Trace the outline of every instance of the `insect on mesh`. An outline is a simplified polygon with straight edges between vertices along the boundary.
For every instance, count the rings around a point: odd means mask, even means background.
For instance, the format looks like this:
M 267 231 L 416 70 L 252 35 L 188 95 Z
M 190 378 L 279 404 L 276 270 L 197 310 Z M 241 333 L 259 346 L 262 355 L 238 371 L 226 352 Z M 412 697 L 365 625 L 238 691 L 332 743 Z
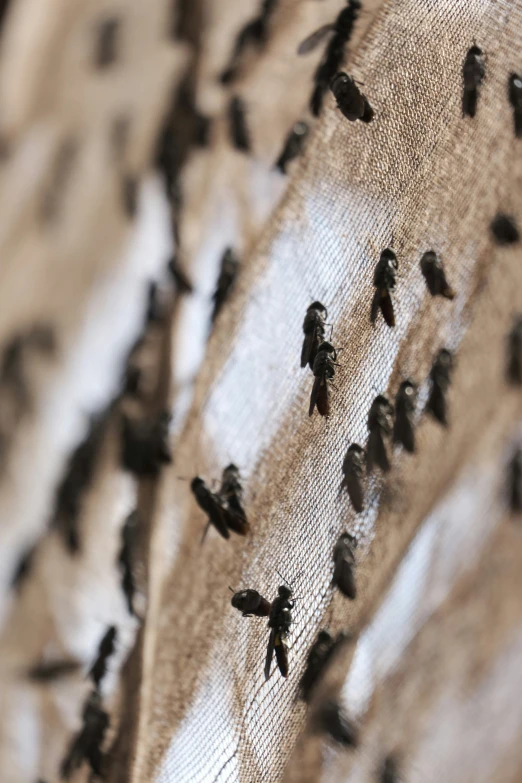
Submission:
M 404 781 L 519 782 L 522 772 L 519 662 L 522 642 L 522 527 L 506 510 L 506 466 L 522 435 L 520 394 L 505 382 L 505 340 L 521 301 L 520 246 L 497 247 L 488 227 L 499 210 L 522 220 L 521 164 L 507 92 L 509 74 L 522 69 L 522 4 L 505 0 L 418 2 L 411 0 L 366 0 L 342 66 L 355 78 L 376 112 L 373 124 L 346 121 L 329 94 L 318 121 L 307 114 L 313 74 L 323 50 L 298 57 L 297 46 L 311 31 L 333 20 L 344 4 L 338 0 L 279 0 L 271 16 L 266 44 L 247 51 L 234 84 L 218 83 L 240 28 L 259 12 L 259 1 L 158 2 L 144 12 L 139 2 L 115 3 L 125 23 L 124 78 L 105 81 L 99 97 L 57 78 L 77 65 L 80 83 L 90 84 L 68 43 L 98 19 L 88 3 L 55 9 L 40 51 L 59 98 L 40 94 L 37 69 L 24 71 L 11 42 L 3 72 L 10 137 L 31 143 L 31 121 L 61 120 L 40 157 L 47 166 L 61 138 L 81 125 L 92 148 L 71 207 L 73 238 L 40 233 L 16 189 L 8 219 L 48 293 L 49 313 L 63 313 L 57 326 L 68 348 L 49 372 L 64 422 L 52 439 L 47 418 L 38 407 L 19 448 L 41 444 L 33 463 L 10 460 L 15 484 L 0 494 L 6 520 L 5 583 L 28 539 L 41 541 L 35 569 L 18 599 L 6 590 L 2 637 L 0 759 L 3 781 L 58 780 L 58 766 L 72 735 L 78 730 L 86 683 L 35 690 L 12 677 L 50 647 L 90 661 L 107 625 L 116 624 L 122 639 L 101 694 L 111 715 L 106 778 L 114 783 L 289 783 L 374 782 L 388 753 L 397 757 Z M 209 148 L 191 152 L 182 171 L 181 260 L 197 291 L 174 306 L 172 343 L 173 463 L 157 482 L 136 482 L 117 468 L 118 444 L 114 417 L 82 507 L 83 548 L 73 561 L 46 527 L 56 484 L 89 402 L 76 389 L 93 376 L 106 380 L 89 395 L 100 409 L 110 401 L 127 351 L 141 326 L 145 283 L 158 275 L 171 247 L 162 222 L 167 212 L 152 178 L 145 183 L 130 253 L 122 253 L 127 219 L 99 198 L 116 192 L 104 144 L 112 120 L 130 105 L 140 124 L 126 164 L 144 174 L 172 81 L 177 84 L 189 62 L 200 111 L 214 119 Z M 369 478 L 365 511 L 356 515 L 341 487 L 343 456 L 351 442 L 366 444 L 368 410 L 377 393 L 394 394 L 406 377 L 419 383 L 416 454 L 394 449 L 391 473 Z M 256 588 L 271 601 L 281 581 L 278 570 L 292 582 L 297 597 L 289 639 L 290 677 L 262 675 L 269 632 L 264 619 L 244 618 L 231 606 L 229 588 Z M 313 375 L 299 366 L 303 316 L 316 298 L 328 307 L 327 335 L 339 351 L 329 420 L 307 414 Z M 230 461 L 240 468 L 251 533 L 225 541 L 212 528 L 201 545 L 205 516 L 196 506 L 188 480 L 199 473 L 213 489 Z M 121 525 L 136 502 L 148 519 L 143 542 L 148 599 L 144 624 L 127 614 L 116 567 Z M 352 633 L 307 708 L 298 698 L 298 680 L 318 628 Z M 335 694 L 361 729 L 358 750 L 340 750 L 315 733 L 311 716 L 318 702 Z M 391 246 L 398 256 L 395 329 L 370 321 L 374 268 L 382 249 Z M 432 362 L 443 346 L 455 353 L 447 429 L 423 414 Z M 349 601 L 331 588 L 333 546 L 343 530 L 357 536 L 357 600 Z M 239 279 L 207 342 L 210 301 L 221 255 L 229 244 L 242 259 Z M 486 72 L 475 119 L 461 117 L 462 63 L 474 42 L 485 52 Z M 431 298 L 418 263 L 431 248 L 441 256 L 456 299 Z M 290 127 L 300 118 L 311 123 L 305 150 L 284 177 L 273 168 Z M 235 94 L 244 100 L 252 154 L 232 150 L 227 129 L 227 103 Z M 0 320 L 3 340 L 37 311 L 42 294 L 29 294 L 17 316 L 6 306 Z M 183 38 L 168 51 L 161 48 L 171 6 L 185 22 Z M 17 292 L 15 240 L 1 237 L 7 259 L 3 290 Z M 164 388 L 170 370 L 164 334 L 150 351 Z M 7 69 L 28 79 L 17 103 Z M 9 182 L 16 185 L 25 160 L 19 147 Z M 99 104 L 101 137 L 89 120 Z M 103 218 L 96 209 L 81 221 L 87 205 L 108 208 Z M 120 256 L 120 278 L 105 277 Z M 35 7 L 19 0 L 20 20 Z M 126 106 L 114 104 L 125 84 Z M 72 779 L 89 780 L 86 765 Z M 26 224 L 35 229 L 22 244 Z

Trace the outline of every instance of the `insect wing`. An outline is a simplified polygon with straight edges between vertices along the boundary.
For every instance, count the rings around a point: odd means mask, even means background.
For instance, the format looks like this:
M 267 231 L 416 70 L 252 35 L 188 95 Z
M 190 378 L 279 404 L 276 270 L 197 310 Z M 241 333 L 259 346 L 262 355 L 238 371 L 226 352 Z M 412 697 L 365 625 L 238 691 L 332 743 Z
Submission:
M 264 672 L 265 676 L 265 680 L 268 680 L 270 675 L 270 670 L 274 651 L 276 635 L 276 630 L 272 628 L 270 635 L 267 649 L 267 653 Z
M 301 356 L 301 367 L 304 368 L 309 362 L 313 370 L 313 362 L 317 348 L 317 338 L 316 338 L 315 329 L 313 332 L 306 335 L 303 341 Z
M 221 511 L 224 519 L 228 528 L 239 535 L 247 535 L 249 529 L 249 525 L 245 517 L 229 509 L 222 508 Z
M 297 50 L 297 54 L 301 56 L 311 52 L 326 38 L 328 34 L 334 31 L 335 25 L 330 23 L 323 26 L 304 39 L 300 44 Z
M 330 413 L 329 386 L 325 379 L 320 385 L 317 397 L 316 403 L 317 409 L 321 416 L 328 417 Z
M 285 641 L 278 632 L 275 637 L 275 647 L 276 659 L 281 675 L 286 678 L 288 675 L 289 670 L 288 663 L 288 648 Z
M 378 427 L 374 427 L 370 432 L 367 449 L 367 468 L 371 472 L 376 464 L 379 467 L 385 472 L 390 471 L 390 465 L 383 436 L 382 433 Z
M 380 301 L 380 305 L 381 311 L 386 322 L 389 327 L 395 327 L 395 317 L 393 303 L 390 293 L 387 291 L 381 293 Z

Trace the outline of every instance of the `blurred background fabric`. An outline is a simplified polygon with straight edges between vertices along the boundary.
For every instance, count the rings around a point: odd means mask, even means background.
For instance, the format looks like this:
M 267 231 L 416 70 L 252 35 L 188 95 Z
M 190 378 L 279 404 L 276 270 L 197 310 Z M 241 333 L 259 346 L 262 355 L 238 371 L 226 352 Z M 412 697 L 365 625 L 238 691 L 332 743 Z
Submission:
M 522 304 L 521 245 L 495 245 L 489 225 L 499 211 L 522 221 L 522 141 L 514 136 L 508 77 L 522 70 L 522 4 L 517 0 L 365 0 L 342 62 L 376 111 L 372 124 L 346 121 L 329 91 L 319 118 L 307 109 L 324 44 L 303 57 L 296 50 L 309 33 L 333 21 L 345 4 L 339 0 L 278 0 L 269 14 L 266 43 L 246 48 L 232 83 L 220 83 L 239 31 L 260 13 L 261 0 L 11 0 L 0 5 L 0 745 L 0 781 L 11 783 L 60 781 L 60 766 L 82 722 L 83 705 L 93 687 L 88 674 L 107 627 L 117 628 L 117 642 L 99 691 L 110 721 L 104 745 L 103 778 L 114 783 L 368 783 L 378 780 L 385 756 L 398 758 L 403 782 L 518 783 L 522 778 L 522 526 L 507 505 L 508 463 L 522 439 L 522 395 L 506 383 L 506 337 Z M 416 454 L 394 447 L 390 474 L 370 477 L 365 511 L 356 515 L 341 487 L 343 460 L 350 442 L 366 443 L 368 410 L 377 393 L 396 394 L 406 377 L 419 383 Z M 230 604 L 230 589 L 255 588 L 272 601 L 281 582 L 278 571 L 295 584 L 296 604 L 289 640 L 290 677 L 263 674 L 268 634 L 265 620 L 242 617 Z M 314 299 L 327 305 L 330 338 L 339 351 L 330 419 L 307 415 L 313 374 L 299 366 L 304 314 Z M 205 519 L 190 490 L 190 479 L 199 474 L 213 490 L 231 461 L 239 467 L 251 534 L 223 540 L 212 527 L 202 544 Z M 172 412 L 169 442 L 174 460 L 156 477 L 138 478 L 121 467 L 121 418 L 155 416 L 167 408 Z M 309 646 L 323 627 L 351 634 L 307 708 L 297 694 Z M 340 750 L 313 729 L 313 706 L 334 693 L 361 729 L 358 750 Z M 370 322 L 374 266 L 386 246 L 397 253 L 396 326 Z M 441 347 L 455 352 L 447 429 L 424 414 L 430 369 Z M 357 600 L 349 601 L 331 587 L 333 546 L 343 530 L 357 536 Z M 474 43 L 485 53 L 486 73 L 475 118 L 462 117 L 462 65 Z M 122 532 L 132 510 L 137 510 L 136 594 L 130 606 L 122 589 Z M 230 245 L 240 260 L 237 285 L 211 328 L 212 299 L 223 253 Z M 418 263 L 430 248 L 440 254 L 456 298 L 430 297 Z M 302 154 L 281 173 L 275 166 L 287 135 L 298 119 L 310 125 Z M 243 99 L 251 149 L 246 154 L 231 144 L 229 114 L 232 97 Z M 36 682 L 27 675 L 39 661 L 74 660 L 79 668 L 54 682 Z M 72 455 L 89 434 L 89 450 L 76 457 L 80 477 L 72 511 L 59 504 Z M 137 401 L 128 390 L 129 355 L 137 361 L 144 386 Z M 190 294 L 168 271 L 172 256 L 194 289 Z M 152 282 L 162 306 L 159 316 L 150 312 Z M 85 763 L 69 779 L 95 780 Z

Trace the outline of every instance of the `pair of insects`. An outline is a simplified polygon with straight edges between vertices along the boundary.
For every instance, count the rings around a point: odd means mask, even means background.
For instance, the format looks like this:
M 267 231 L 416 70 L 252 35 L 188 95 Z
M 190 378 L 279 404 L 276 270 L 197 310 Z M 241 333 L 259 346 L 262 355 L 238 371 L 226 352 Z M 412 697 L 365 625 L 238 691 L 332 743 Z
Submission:
M 324 340 L 327 314 L 327 309 L 321 302 L 315 301 L 308 307 L 303 324 L 304 339 L 301 354 L 301 367 L 308 365 L 312 370 L 315 377 L 310 399 L 309 413 L 311 417 L 316 407 L 320 415 L 327 417 L 330 412 L 330 395 L 329 386 L 335 374 L 337 351 L 330 342 Z
M 208 515 L 208 522 L 203 535 L 204 539 L 209 526 L 213 525 L 223 538 L 229 539 L 231 530 L 239 535 L 246 535 L 249 531 L 249 524 L 243 506 L 242 496 L 243 491 L 238 468 L 234 464 L 230 464 L 223 470 L 221 486 L 218 493 L 212 492 L 207 486 L 202 478 L 198 476 L 191 481 L 191 489 L 199 506 Z
M 269 677 L 272 662 L 275 651 L 277 665 L 282 676 L 286 679 L 289 671 L 287 639 L 292 621 L 292 611 L 294 606 L 293 589 L 285 580 L 285 584 L 279 586 L 277 597 L 270 603 L 257 590 L 249 589 L 235 592 L 231 600 L 232 606 L 242 612 L 244 617 L 255 616 L 268 617 L 268 626 L 270 633 L 267 649 L 264 672 L 266 681 Z

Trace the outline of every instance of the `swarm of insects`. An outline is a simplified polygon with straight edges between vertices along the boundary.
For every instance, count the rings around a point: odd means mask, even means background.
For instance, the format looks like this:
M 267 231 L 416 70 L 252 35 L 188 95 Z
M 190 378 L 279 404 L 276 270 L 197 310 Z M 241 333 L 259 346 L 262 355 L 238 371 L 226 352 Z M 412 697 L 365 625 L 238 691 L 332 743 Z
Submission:
M 316 354 L 313 367 L 313 371 L 315 378 L 311 394 L 309 410 L 309 416 L 312 416 L 316 406 L 321 416 L 328 417 L 330 412 L 329 387 L 329 382 L 334 378 L 337 354 L 335 349 L 329 342 L 322 342 L 319 347 Z
M 522 385 L 522 316 L 518 315 L 515 319 L 513 326 L 508 335 L 507 344 L 507 377 L 509 382 L 514 385 Z
M 317 730 L 328 735 L 332 739 L 336 742 L 346 747 L 357 748 L 359 740 L 359 732 L 357 726 L 349 717 L 344 709 L 336 700 L 329 699 L 320 704 L 314 715 L 314 722 Z
M 522 138 L 522 76 L 516 73 L 512 73 L 509 78 L 509 88 L 508 90 L 509 100 L 513 109 L 514 130 L 516 138 Z
M 330 86 L 337 103 L 337 107 L 348 120 L 353 121 L 360 120 L 366 123 L 370 123 L 374 117 L 374 112 L 366 97 L 361 91 L 355 81 L 347 74 L 341 71 L 333 79 Z
M 317 301 L 311 304 L 308 308 L 304 319 L 303 326 L 304 337 L 301 355 L 301 367 L 303 368 L 308 364 L 311 370 L 313 371 L 314 362 L 319 346 L 323 343 L 325 334 L 325 321 L 328 316 L 326 307 Z
M 512 512 L 517 514 L 522 512 L 522 450 L 517 449 L 510 462 L 508 474 L 508 491 L 509 507 Z
M 250 136 L 247 125 L 246 118 L 246 110 L 244 100 L 238 96 L 234 96 L 229 103 L 228 112 L 229 131 L 231 142 L 234 148 L 242 152 L 248 153 L 251 148 Z
M 357 444 L 352 443 L 349 447 L 342 466 L 342 470 L 344 477 L 341 486 L 346 487 L 354 510 L 358 513 L 362 512 L 364 508 L 364 494 L 362 482 L 365 468 L 366 456 L 364 449 Z
M 212 322 L 214 322 L 231 293 L 235 285 L 239 268 L 239 261 L 231 248 L 227 248 L 222 256 L 220 272 L 213 297 L 213 303 Z
M 228 539 L 230 536 L 229 529 L 240 535 L 246 535 L 248 531 L 248 524 L 245 519 L 226 508 L 221 497 L 210 490 L 201 477 L 195 477 L 191 483 L 191 489 L 199 506 L 208 515 L 208 522 L 204 532 L 204 537 L 208 529 L 209 525 L 213 525 L 223 538 Z
M 246 589 L 236 592 L 230 588 L 233 593 L 231 601 L 232 606 L 240 611 L 244 617 L 254 616 L 261 617 L 269 616 L 271 606 L 270 602 L 266 599 L 257 591 L 253 589 Z
M 302 121 L 295 123 L 287 137 L 284 144 L 283 149 L 275 165 L 283 174 L 286 173 L 286 168 L 288 164 L 298 156 L 301 152 L 309 131 L 309 126 Z
M 469 49 L 463 64 L 463 87 L 462 108 L 463 116 L 475 117 L 476 112 L 479 88 L 483 81 L 485 74 L 485 63 L 483 53 L 478 46 L 474 45 Z
M 415 449 L 415 440 L 414 419 L 417 396 L 417 385 L 408 379 L 401 383 L 395 399 L 395 419 L 393 431 L 393 442 L 402 444 L 408 452 L 414 453 Z
M 121 422 L 121 460 L 123 468 L 141 477 L 147 476 L 154 477 L 158 475 L 163 464 L 173 462 L 168 441 L 168 434 L 170 419 L 170 413 L 164 410 L 159 415 L 137 419 L 122 415 Z
M 268 625 L 270 632 L 264 671 L 265 679 L 268 680 L 274 651 L 275 652 L 277 664 L 281 674 L 285 679 L 288 675 L 288 650 L 286 641 L 292 622 L 292 611 L 294 603 L 291 599 L 293 595 L 293 591 L 291 587 L 285 584 L 278 587 L 278 595 L 273 601 L 270 609 Z
M 91 678 L 97 690 L 107 670 L 107 662 L 114 652 L 117 638 L 117 630 L 115 626 L 110 626 L 102 638 L 99 645 L 97 656 L 89 672 Z
M 442 261 L 434 251 L 428 251 L 423 254 L 420 263 L 421 270 L 426 282 L 429 291 L 432 296 L 442 296 L 453 301 L 456 294 L 447 281 Z
M 341 10 L 334 22 L 318 29 L 303 41 L 298 48 L 298 54 L 304 55 L 316 48 L 327 35 L 332 34 L 324 55 L 314 75 L 314 88 L 310 102 L 310 110 L 314 116 L 318 116 L 322 108 L 324 97 L 334 77 L 338 72 L 343 60 L 345 48 L 351 37 L 361 6 L 360 0 L 348 0 L 347 7 Z
M 447 425 L 447 404 L 446 395 L 450 384 L 453 367 L 453 358 L 450 352 L 446 349 L 442 349 L 437 356 L 430 372 L 431 387 L 426 409 L 435 419 L 445 426 Z
M 235 465 L 231 463 L 223 471 L 221 487 L 220 486 L 219 495 L 228 511 L 233 515 L 239 518 L 241 527 L 248 529 L 249 525 L 246 516 L 242 503 L 243 490 L 238 469 Z
M 220 80 L 222 84 L 229 84 L 236 79 L 240 68 L 241 60 L 244 51 L 250 46 L 260 48 L 265 44 L 268 36 L 268 29 L 271 16 L 277 5 L 277 0 L 263 0 L 259 15 L 241 29 L 237 36 L 228 65 L 220 75 Z
M 493 220 L 491 224 L 491 230 L 493 237 L 497 244 L 502 246 L 514 244 L 519 242 L 520 236 L 514 217 L 499 213 Z
M 348 533 L 342 533 L 336 543 L 333 551 L 334 571 L 332 579 L 332 584 L 337 587 L 345 596 L 352 600 L 356 599 L 357 593 L 355 575 L 355 549 L 357 546 L 357 541 L 355 537 Z
M 102 747 L 106 732 L 109 725 L 109 716 L 102 706 L 100 695 L 95 689 L 86 701 L 83 711 L 83 726 L 72 742 L 68 752 L 61 765 L 61 778 L 68 779 L 79 768 L 84 760 L 88 762 L 94 775 L 101 776 L 103 771 L 102 767 L 104 759 Z
M 381 256 L 374 270 L 374 278 L 373 283 L 376 290 L 373 298 L 371 310 L 371 323 L 375 322 L 380 309 L 387 325 L 391 327 L 395 327 L 395 317 L 392 296 L 392 292 L 395 288 L 398 266 L 398 261 L 395 253 L 392 249 L 388 248 L 381 252 Z
M 392 433 L 393 425 L 393 408 L 386 395 L 379 395 L 374 399 L 369 412 L 368 421 L 369 437 L 367 447 L 367 470 L 371 472 L 376 464 L 384 472 L 390 471 L 390 464 L 386 445 L 386 441 Z

